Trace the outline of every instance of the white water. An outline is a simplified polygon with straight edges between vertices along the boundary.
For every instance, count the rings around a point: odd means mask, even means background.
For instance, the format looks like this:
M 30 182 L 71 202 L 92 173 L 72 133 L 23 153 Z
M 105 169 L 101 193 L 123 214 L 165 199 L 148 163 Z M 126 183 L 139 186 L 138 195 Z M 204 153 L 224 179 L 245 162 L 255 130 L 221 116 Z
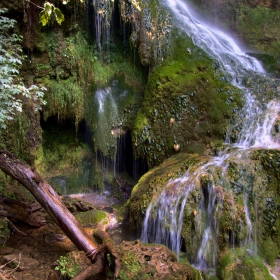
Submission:
M 227 162 L 230 157 L 240 155 L 252 148 L 279 148 L 279 140 L 271 136 L 271 131 L 276 120 L 279 116 L 280 104 L 277 100 L 270 101 L 267 105 L 259 104 L 253 93 L 241 83 L 243 79 L 249 73 L 253 75 L 265 75 L 265 71 L 256 59 L 245 54 L 234 40 L 222 31 L 210 27 L 197 18 L 184 1 L 180 0 L 165 0 L 164 2 L 171 10 L 178 27 L 188 34 L 196 45 L 200 47 L 218 62 L 232 84 L 238 87 L 243 91 L 246 102 L 242 113 L 244 117 L 241 131 L 237 142 L 231 145 L 234 149 L 229 148 L 218 157 L 214 157 L 204 165 L 198 164 L 181 177 L 170 181 L 166 188 L 154 203 L 149 204 L 143 224 L 141 239 L 144 242 L 165 244 L 179 256 L 182 241 L 181 234 L 184 210 L 188 205 L 189 196 L 195 189 L 203 176 L 208 176 L 208 190 L 202 191 L 201 203 L 197 207 L 198 211 L 194 215 L 194 220 L 198 230 L 200 245 L 197 251 L 196 259 L 191 260 L 194 266 L 202 270 L 211 267 L 215 269 L 217 248 L 217 238 L 219 230 L 219 210 L 224 200 L 217 190 L 223 183 L 219 181 L 219 185 L 215 185 L 213 175 L 218 171 L 222 173 L 227 171 L 228 166 Z M 244 212 L 246 219 L 247 237 L 244 245 L 252 245 L 252 240 L 256 240 L 256 236 L 252 236 L 254 232 L 247 203 L 247 195 L 245 191 L 244 196 Z

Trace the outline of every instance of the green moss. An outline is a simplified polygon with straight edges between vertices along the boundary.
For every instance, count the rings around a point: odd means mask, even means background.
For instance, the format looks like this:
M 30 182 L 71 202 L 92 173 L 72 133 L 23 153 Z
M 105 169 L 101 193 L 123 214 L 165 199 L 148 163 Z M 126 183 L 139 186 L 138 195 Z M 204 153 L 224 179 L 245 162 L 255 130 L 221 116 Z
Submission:
M 51 80 L 47 81 L 47 85 L 49 88 L 49 92 L 46 98 L 47 104 L 46 108 L 44 108 L 44 117 L 46 120 L 49 116 L 58 115 L 59 120 L 62 121 L 66 119 L 74 119 L 77 126 L 80 120 L 84 117 L 85 96 L 82 89 L 76 81 L 72 79 L 68 79 L 66 80 Z
M 185 173 L 189 168 L 200 161 L 206 162 L 210 159 L 202 158 L 197 155 L 193 155 L 182 153 L 175 156 L 171 157 L 167 160 L 163 162 L 160 166 L 152 169 L 142 176 L 137 185 L 133 188 L 131 197 L 125 206 L 129 209 L 130 217 L 132 224 L 137 225 L 138 223 L 142 223 L 142 219 L 145 212 L 150 202 L 157 199 L 157 198 L 167 184 L 169 180 L 176 178 L 181 175 Z
M 202 238 L 203 231 L 201 229 L 205 222 L 205 212 L 199 206 L 203 197 L 203 190 L 209 181 L 214 183 L 216 192 L 215 217 L 219 223 L 218 242 L 218 252 L 222 254 L 234 240 L 236 248 L 247 241 L 249 232 L 246 216 L 244 209 L 246 205 L 253 228 L 253 237 L 254 243 L 247 246 L 258 246 L 258 255 L 271 264 L 279 257 L 280 249 L 279 188 L 279 150 L 255 150 L 250 153 L 246 152 L 238 156 L 234 155 L 227 159 L 228 166 L 227 170 L 215 169 L 214 177 L 202 175 L 188 196 L 184 211 L 183 225 L 181 234 L 184 239 L 188 254 L 192 260 L 196 257 Z M 168 184 L 169 180 L 181 177 L 188 169 L 191 171 L 208 162 L 209 158 L 196 155 L 189 155 L 181 153 L 164 161 L 160 166 L 150 170 L 139 181 L 132 191 L 132 195 L 128 203 L 131 223 L 137 225 L 142 223 L 146 209 L 151 202 L 155 201 L 164 190 L 168 193 L 181 192 L 178 188 L 173 188 L 174 184 Z M 246 267 L 244 271 L 237 271 L 235 275 L 250 274 L 253 269 Z M 254 234 L 257 226 L 257 235 Z M 243 196 L 246 191 L 246 197 Z M 226 257 L 223 262 L 227 261 Z
M 122 258 L 125 269 L 125 271 L 123 271 L 123 276 L 125 276 L 126 275 L 127 279 L 140 279 L 138 280 L 142 279 L 142 275 L 139 275 L 140 272 L 141 274 L 142 266 L 136 256 L 136 255 L 130 252 L 127 252 L 125 256 L 125 257 Z M 126 278 L 122 278 L 125 279 L 126 279 Z
M 259 254 L 266 260 L 268 264 L 273 265 L 275 260 L 278 258 L 280 251 L 279 252 L 279 247 L 275 246 L 275 242 L 269 237 L 267 237 L 265 241 L 264 239 L 260 244 L 259 249 Z
M 245 250 L 245 248 L 240 248 L 242 249 L 228 250 L 226 251 L 220 256 L 217 269 L 217 276 L 221 279 L 231 279 L 235 280 L 240 279 L 250 279 L 254 280 L 269 279 L 273 280 L 272 276 L 270 275 L 268 270 L 265 266 L 261 258 Z
M 280 38 L 276 30 L 280 19 L 280 11 L 270 9 L 266 7 L 258 6 L 255 9 L 245 5 L 241 5 L 239 13 L 239 26 L 240 30 L 245 36 L 249 44 L 252 45 L 260 51 L 266 53 L 274 54 L 276 57 L 280 57 L 280 49 L 279 44 Z
M 91 211 L 82 212 L 78 214 L 75 216 L 78 221 L 83 225 L 91 225 L 96 224 L 106 219 L 107 217 L 107 213 L 103 211 L 99 210 L 89 210 Z
M 220 72 L 213 67 L 214 62 L 204 53 L 199 49 L 193 45 L 189 38 L 179 33 L 179 31 L 173 31 L 175 33 L 172 44 L 172 55 L 162 63 L 155 67 L 149 78 L 145 93 L 143 106 L 136 119 L 133 134 L 133 140 L 136 147 L 137 155 L 146 156 L 150 166 L 154 166 L 160 163 L 166 158 L 179 151 L 188 152 L 196 152 L 203 153 L 210 142 L 217 139 L 224 139 L 226 131 L 227 123 L 232 116 L 234 111 L 241 107 L 241 99 L 239 90 L 235 88 L 224 80 Z
M 31 66 L 36 74 L 36 81 L 42 82 L 48 87 L 49 91 L 46 95 L 47 105 L 42 112 L 46 120 L 49 116 L 58 116 L 58 120 L 62 122 L 67 119 L 73 119 L 77 128 L 80 120 L 86 120 L 88 126 L 95 136 L 93 139 L 95 151 L 101 151 L 103 155 L 112 159 L 115 154 L 118 136 L 118 132 L 123 133 L 127 128 L 131 127 L 140 104 L 146 75 L 132 57 L 132 53 L 128 53 L 124 54 L 122 44 L 117 42 L 110 45 L 110 54 L 105 52 L 99 53 L 94 45 L 89 42 L 83 32 L 77 30 L 66 38 L 61 30 L 56 31 L 47 31 L 40 34 L 37 44 L 37 48 L 42 52 L 34 57 L 34 62 Z M 110 90 L 115 91 L 104 102 L 105 111 L 102 117 L 99 111 L 99 105 L 96 98 L 97 90 Z M 110 105 L 110 98 L 116 103 Z

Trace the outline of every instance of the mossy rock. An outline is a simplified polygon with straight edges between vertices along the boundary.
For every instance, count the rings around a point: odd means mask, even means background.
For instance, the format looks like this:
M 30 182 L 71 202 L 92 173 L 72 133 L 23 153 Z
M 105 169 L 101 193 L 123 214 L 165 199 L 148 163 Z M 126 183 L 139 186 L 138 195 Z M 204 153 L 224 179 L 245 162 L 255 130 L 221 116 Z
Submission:
M 279 150 L 254 150 L 245 152 L 236 155 L 234 154 L 226 160 L 227 168 L 216 167 L 214 174 L 208 176 L 205 172 L 196 180 L 188 196 L 184 210 L 183 223 L 181 233 L 189 258 L 195 260 L 203 237 L 203 232 L 202 228 L 206 227 L 206 208 L 200 205 L 208 200 L 204 196 L 210 191 L 206 189 L 208 185 L 214 184 L 215 202 L 213 212 L 214 218 L 218 225 L 217 240 L 217 248 L 210 247 L 220 253 L 227 249 L 231 244 L 237 247 L 248 242 L 248 236 L 252 237 L 250 245 L 258 249 L 258 254 L 271 265 L 279 255 L 280 249 L 280 215 L 279 211 L 280 199 L 279 192 L 280 188 L 279 181 Z M 176 186 L 176 178 L 184 177 L 188 169 L 192 172 L 209 162 L 210 158 L 206 156 L 192 155 L 182 153 L 171 157 L 158 166 L 145 174 L 134 188 L 130 199 L 127 204 L 129 210 L 131 224 L 137 225 L 142 224 L 147 209 L 151 202 L 156 206 L 151 210 L 150 215 L 157 215 L 157 200 L 163 192 L 173 198 L 175 193 L 186 192 L 183 184 Z M 209 262 L 213 257 L 209 255 Z M 250 225 L 252 228 L 250 233 Z M 248 218 L 251 224 L 249 225 Z
M 234 280 L 241 279 L 245 280 L 249 279 L 256 280 L 264 280 L 262 279 L 272 280 L 274 279 L 270 274 L 266 266 L 264 265 L 263 260 L 252 252 L 243 248 L 239 248 L 241 249 L 236 249 L 226 250 L 223 254 L 219 256 L 219 259 L 217 269 L 217 276 L 221 279 Z
M 198 153 L 202 154 L 211 141 L 225 138 L 226 128 L 229 120 L 237 110 L 241 107 L 242 101 L 239 90 L 226 81 L 220 72 L 216 62 L 209 58 L 203 51 L 196 47 L 188 37 L 177 30 L 174 30 L 171 53 L 170 57 L 164 60 L 164 62 L 155 67 L 149 77 L 148 83 L 145 92 L 143 105 L 137 116 L 134 127 L 133 134 L 133 139 L 137 156 L 146 157 L 149 165 L 152 167 L 158 164 L 171 155 L 180 152 Z
M 210 159 L 206 157 L 200 157 L 197 155 L 193 155 L 182 153 L 176 155 L 171 157 L 165 161 L 158 167 L 152 169 L 142 176 L 137 185 L 133 188 L 131 197 L 127 202 L 126 206 L 129 210 L 132 225 L 136 225 L 140 222 L 141 223 L 146 210 L 150 202 L 155 200 L 163 190 L 164 187 L 168 182 L 170 180 L 178 177 L 188 170 L 188 168 L 203 159 L 207 162 Z
M 91 226 L 100 223 L 103 225 L 107 224 L 108 223 L 107 216 L 108 218 L 108 214 L 105 212 L 101 210 L 92 210 L 88 211 L 79 213 L 75 216 L 78 221 L 84 226 Z
M 123 280 L 136 279 L 134 280 L 151 279 L 159 279 L 172 280 L 178 279 L 199 280 L 201 279 L 198 271 L 188 264 L 178 263 L 176 255 L 163 245 L 153 244 L 144 244 L 137 240 L 138 241 L 124 242 L 117 247 L 118 252 L 119 250 L 121 267 L 120 274 L 118 279 Z

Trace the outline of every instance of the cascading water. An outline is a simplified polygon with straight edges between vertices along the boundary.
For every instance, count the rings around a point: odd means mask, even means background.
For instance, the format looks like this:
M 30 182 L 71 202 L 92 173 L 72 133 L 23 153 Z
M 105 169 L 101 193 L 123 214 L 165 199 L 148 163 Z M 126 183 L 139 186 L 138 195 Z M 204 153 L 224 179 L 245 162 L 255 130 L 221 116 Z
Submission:
M 195 196 L 197 185 L 201 190 L 201 198 L 197 200 L 196 210 L 193 214 L 197 235 L 193 237 L 200 245 L 195 248 L 196 257 L 190 260 L 198 269 L 204 270 L 210 268 L 215 268 L 216 262 L 220 214 L 223 202 L 222 188 L 225 183 L 222 175 L 227 171 L 229 159 L 233 157 L 242 157 L 250 148 L 279 148 L 278 140 L 271 136 L 271 131 L 280 111 L 280 104 L 278 100 L 272 100 L 266 105 L 259 102 L 252 90 L 243 84 L 244 78 L 267 75 L 261 65 L 256 59 L 245 54 L 231 37 L 219 30 L 210 27 L 196 18 L 186 3 L 181 0 L 165 0 L 164 2 L 171 10 L 178 27 L 190 36 L 194 43 L 216 60 L 231 83 L 241 89 L 244 93 L 245 104 L 241 114 L 243 121 L 236 143 L 227 143 L 228 148 L 218 156 L 212 158 L 204 164 L 200 163 L 194 165 L 181 177 L 170 181 L 165 189 L 155 201 L 151 202 L 146 212 L 143 224 L 141 239 L 144 242 L 165 244 L 179 256 L 182 243 L 181 233 L 185 209 L 188 205 L 191 196 Z M 243 245 L 252 250 L 256 250 L 256 237 L 257 231 L 252 223 L 248 207 L 248 196 L 246 188 L 243 192 L 243 200 L 244 226 L 247 235 Z M 221 175 L 219 180 L 215 179 L 215 175 L 218 171 Z M 232 246 L 236 237 L 232 235 Z M 186 248 L 187 253 L 192 248 Z M 231 207 L 234 208 L 234 199 Z M 238 183 L 233 183 L 239 187 Z M 227 139 L 231 138 L 229 134 Z

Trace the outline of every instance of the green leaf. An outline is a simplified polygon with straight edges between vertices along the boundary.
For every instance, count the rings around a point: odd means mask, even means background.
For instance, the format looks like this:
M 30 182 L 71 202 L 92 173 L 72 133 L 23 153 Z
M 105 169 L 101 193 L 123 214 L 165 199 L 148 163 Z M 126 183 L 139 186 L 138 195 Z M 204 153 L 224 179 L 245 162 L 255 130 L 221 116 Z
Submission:
M 41 11 L 39 15 L 40 19 L 40 21 L 44 27 L 48 22 L 50 17 L 46 11 L 44 10 L 42 11 Z
M 56 20 L 58 23 L 59 24 L 61 24 L 64 20 L 64 16 L 58 8 L 54 8 L 54 12 Z

